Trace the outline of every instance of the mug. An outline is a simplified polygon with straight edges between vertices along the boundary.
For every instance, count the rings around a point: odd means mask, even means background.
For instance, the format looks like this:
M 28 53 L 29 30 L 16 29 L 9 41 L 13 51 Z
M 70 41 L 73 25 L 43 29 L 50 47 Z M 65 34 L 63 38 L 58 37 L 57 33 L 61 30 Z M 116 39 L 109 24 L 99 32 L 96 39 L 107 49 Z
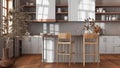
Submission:
M 68 16 L 64 16 L 64 20 L 67 21 L 68 20 Z

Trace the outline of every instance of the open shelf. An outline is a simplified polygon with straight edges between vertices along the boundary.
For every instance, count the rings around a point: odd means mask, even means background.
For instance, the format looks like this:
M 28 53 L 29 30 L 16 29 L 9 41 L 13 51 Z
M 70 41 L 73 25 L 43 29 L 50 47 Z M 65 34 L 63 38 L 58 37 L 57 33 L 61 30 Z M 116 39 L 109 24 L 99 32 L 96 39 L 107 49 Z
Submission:
M 27 20 L 27 22 L 40 23 L 45 23 L 48 22 L 46 23 L 51 22 L 49 23 L 53 22 L 56 22 L 56 20 L 52 19 L 42 19 L 40 20 Z
M 102 14 L 106 15 L 111 14 L 120 14 L 120 12 L 106 12 L 104 13 L 96 12 L 96 14 Z
M 69 21 L 61 20 L 56 20 L 56 22 L 67 22 Z
M 120 5 L 96 5 L 96 7 L 111 7 L 109 8 L 114 7 L 120 7 Z
M 68 14 L 68 12 L 62 12 L 58 13 L 58 12 L 55 14 Z
M 61 5 L 63 4 L 59 5 L 56 5 L 56 7 L 68 7 L 68 5 L 66 4 Z
M 120 20 L 115 20 L 107 21 L 97 20 L 94 22 L 109 22 L 107 23 L 112 22 L 120 22 Z
M 96 14 L 95 12 L 96 18 L 96 22 L 107 22 L 105 23 L 114 22 L 112 23 L 116 22 L 119 23 L 120 21 L 120 5 L 96 5 Z
M 23 12 L 28 14 L 30 15 L 33 14 L 36 14 L 36 12 Z
M 23 5 L 23 7 L 36 7 L 36 5 Z

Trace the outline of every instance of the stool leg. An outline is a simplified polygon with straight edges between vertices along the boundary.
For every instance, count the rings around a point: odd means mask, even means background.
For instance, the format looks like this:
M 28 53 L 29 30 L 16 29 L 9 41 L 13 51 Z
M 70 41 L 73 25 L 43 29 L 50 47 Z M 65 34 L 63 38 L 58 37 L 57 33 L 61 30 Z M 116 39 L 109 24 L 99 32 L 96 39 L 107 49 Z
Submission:
M 59 49 L 58 51 L 59 47 L 58 49 L 59 45 L 60 44 L 57 44 L 56 55 L 56 59 L 57 65 L 59 60 L 59 54 L 58 56 Z
M 63 49 L 62 47 L 63 51 L 64 53 L 65 51 L 64 47 L 65 49 L 64 45 L 65 47 L 65 45 L 63 43 Z M 62 60 L 63 58 L 63 62 L 65 62 L 65 57 L 64 54 Z
M 84 44 L 85 40 L 83 38 L 83 66 L 85 66 L 85 42 Z
M 97 44 L 97 62 L 99 63 L 99 49 L 98 48 L 99 48 Z

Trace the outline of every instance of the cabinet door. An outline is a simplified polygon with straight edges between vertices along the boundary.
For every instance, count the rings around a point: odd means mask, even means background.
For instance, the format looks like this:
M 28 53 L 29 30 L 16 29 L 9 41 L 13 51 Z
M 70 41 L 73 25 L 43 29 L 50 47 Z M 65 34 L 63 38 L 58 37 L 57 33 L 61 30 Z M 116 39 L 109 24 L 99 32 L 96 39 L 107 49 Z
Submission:
M 113 50 L 112 48 L 114 54 L 120 54 L 120 36 L 114 36 L 113 40 L 114 38 L 114 42 L 112 46 Z
M 112 47 L 114 40 L 113 41 L 114 36 L 106 36 L 107 40 L 107 49 L 106 47 L 107 51 L 106 53 L 110 54 L 114 53 L 113 52 L 112 48 L 113 49 Z
M 106 53 L 106 51 L 107 43 L 106 45 L 107 38 L 103 36 L 101 36 L 99 40 L 99 50 L 100 54 L 102 54 Z
M 39 47 L 38 51 L 41 55 L 42 53 L 42 48 L 43 42 L 42 37 L 38 37 L 38 47 Z
M 95 18 L 95 0 L 68 0 L 69 7 L 68 11 L 69 9 L 69 21 L 85 21 L 83 20 L 89 17 L 91 18 Z
M 44 19 L 54 19 L 55 21 L 55 0 L 36 0 L 36 18 L 37 20 Z
M 31 37 L 24 37 L 22 40 L 22 53 L 25 54 L 30 54 L 31 52 Z
M 41 49 L 40 42 L 41 42 L 39 38 L 40 37 L 32 37 L 32 47 L 31 51 L 33 52 L 30 53 L 36 54 L 40 54 L 41 53 Z
M 115 53 L 120 54 L 120 42 L 119 44 L 120 38 L 117 36 L 102 36 L 101 38 L 100 36 L 99 46 L 99 50 L 101 54 L 117 54 Z

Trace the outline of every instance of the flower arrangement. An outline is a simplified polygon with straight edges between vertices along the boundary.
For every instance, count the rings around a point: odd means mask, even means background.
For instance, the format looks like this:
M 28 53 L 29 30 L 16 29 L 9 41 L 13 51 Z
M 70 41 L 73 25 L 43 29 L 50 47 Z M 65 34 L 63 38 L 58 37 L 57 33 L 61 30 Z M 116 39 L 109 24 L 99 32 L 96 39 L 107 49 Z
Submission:
M 85 22 L 83 30 L 84 28 L 85 32 L 86 33 L 95 33 L 99 34 L 100 33 L 100 29 L 101 29 L 99 25 L 95 25 L 95 20 L 91 18 L 87 18 L 89 19 L 85 19 L 84 24 Z

